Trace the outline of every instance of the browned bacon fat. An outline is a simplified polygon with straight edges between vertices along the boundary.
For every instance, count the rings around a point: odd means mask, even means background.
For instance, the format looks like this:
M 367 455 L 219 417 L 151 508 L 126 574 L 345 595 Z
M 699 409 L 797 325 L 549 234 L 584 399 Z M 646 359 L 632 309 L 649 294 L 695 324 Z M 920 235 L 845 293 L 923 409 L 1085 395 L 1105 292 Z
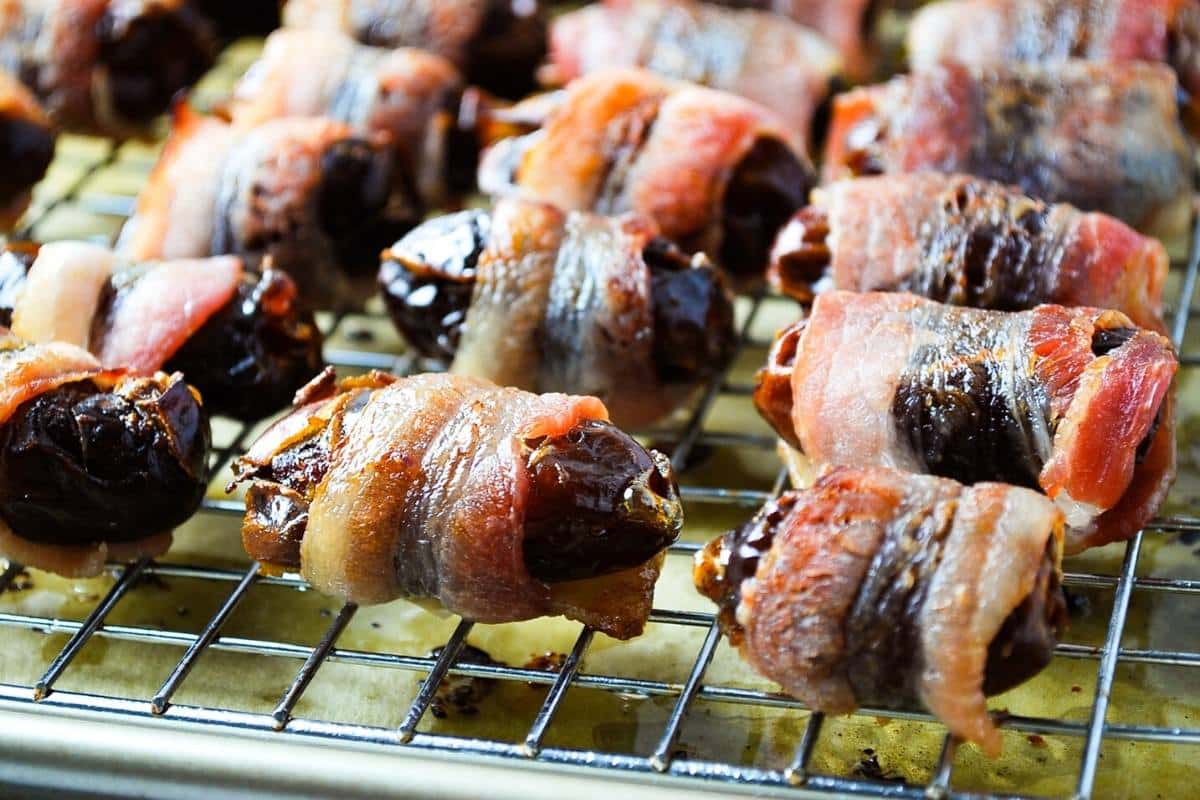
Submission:
M 1068 553 L 1128 538 L 1149 521 L 1165 497 L 1175 473 L 1174 422 L 1170 389 L 1178 365 L 1171 345 L 1162 335 L 1137 327 L 1121 312 L 1043 304 L 1025 312 L 1003 312 L 946 306 L 909 294 L 831 292 L 818 295 L 809 318 L 781 332 L 758 379 L 755 404 L 782 437 L 814 464 L 879 465 L 935 474 L 968 483 L 996 480 L 1042 490 L 1066 513 Z
M 272 119 L 293 116 L 323 116 L 342 121 L 371 137 L 387 139 L 425 208 L 444 204 L 450 195 L 472 189 L 479 149 L 467 119 L 460 129 L 458 121 L 463 88 L 459 73 L 449 61 L 431 53 L 410 48 L 386 49 L 361 45 L 337 31 L 285 29 L 269 35 L 261 57 L 237 85 L 228 108 L 235 125 L 248 129 Z
M 180 371 L 201 392 L 210 411 L 247 419 L 258 419 L 289 404 L 293 393 L 321 370 L 321 336 L 310 311 L 300 308 L 296 287 L 286 273 L 271 268 L 261 273 L 244 269 L 241 259 L 232 256 L 139 263 L 126 262 L 107 248 L 87 243 L 61 241 L 38 247 L 26 244 L 6 245 L 0 253 L 0 323 L 10 325 L 15 334 L 32 343 L 66 342 L 91 351 L 106 368 L 121 368 L 138 375 Z
M 1166 249 L 1156 240 L 1137 233 L 1119 220 L 1097 212 L 1084 213 L 1067 204 L 1050 204 L 1026 196 L 1013 187 L 968 176 L 928 172 L 842 180 L 814 192 L 814 203 L 798 212 L 777 237 L 768 276 L 774 286 L 805 303 L 817 289 L 834 288 L 855 291 L 908 291 L 945 303 L 1003 310 L 1024 310 L 1042 303 L 1118 309 L 1142 327 L 1163 331 L 1161 296 L 1169 265 Z
M 171 529 L 186 520 L 199 505 L 205 490 L 210 439 L 208 419 L 196 393 L 177 374 L 127 378 L 119 371 L 103 371 L 98 361 L 84 350 L 65 343 L 30 344 L 0 328 L 0 558 L 73 577 L 97 575 L 106 561 L 161 555 L 171 544 Z
M 668 461 L 611 425 L 599 399 L 557 394 L 538 395 L 463 376 L 432 374 L 401 378 L 376 373 L 335 383 L 331 371 L 297 396 L 297 408 L 269 429 L 235 465 L 238 482 L 249 481 L 242 540 L 250 556 L 275 568 L 297 568 L 316 589 L 356 603 L 383 603 L 400 597 L 433 599 L 466 618 L 492 623 L 563 614 L 620 639 L 639 635 L 646 621 L 665 548 L 679 533 L 682 508 Z
M 1020 61 L 1059 61 L 1071 58 L 1114 62 L 1151 61 L 1165 62 L 1175 71 L 1187 96 L 1185 101 L 1194 127 L 1200 107 L 1200 3 L 1196 0 L 943 0 L 924 6 L 913 19 L 908 34 L 908 55 L 914 67 L 921 70 L 943 60 L 979 65 Z
M 978 744 L 992 758 L 1000 755 L 1000 733 L 987 713 L 986 696 L 1004 692 L 1037 674 L 1049 662 L 1066 622 L 1066 602 L 1060 587 L 1063 528 L 1061 513 L 1045 498 L 1029 490 L 992 482 L 967 487 L 950 480 L 880 468 L 838 468 L 826 472 L 808 490 L 784 493 L 743 526 L 715 540 L 697 554 L 694 577 L 697 588 L 718 605 L 721 628 L 751 665 L 818 712 L 847 713 L 860 706 L 907 709 L 920 704 L 942 720 L 953 734 Z
M 773 110 L 796 134 L 808 141 L 813 114 L 828 92 L 830 79 L 841 69 L 838 52 L 817 33 L 777 15 L 755 10 L 734 10 L 691 0 L 632 0 L 628 2 L 596 3 L 555 18 L 551 27 L 549 63 L 539 75 L 548 82 L 560 85 L 590 72 L 613 67 L 642 67 L 670 78 L 685 80 L 738 94 Z
M 115 136 L 142 135 L 151 121 L 166 111 L 176 93 L 195 82 L 212 63 L 216 47 L 209 25 L 185 0 L 7 0 L 0 4 L 0 66 L 18 76 L 41 100 L 56 122 L 69 130 Z
M 30 203 L 32 188 L 45 174 L 55 151 L 56 133 L 49 119 L 32 94 L 13 77 L 0 70 L 0 232 L 12 229 Z
M 283 9 L 283 23 L 287 27 L 313 28 L 343 32 L 366 44 L 387 48 L 408 47 L 423 49 L 450 60 L 463 71 L 470 82 L 506 97 L 521 97 L 534 87 L 534 72 L 545 52 L 545 21 L 537 0 L 288 0 Z
M 529 135 L 501 141 L 486 154 L 480 171 L 480 187 L 493 194 L 514 194 L 570 210 L 614 214 L 632 211 L 654 220 L 663 234 L 688 250 L 700 250 L 717 256 L 724 268 L 743 275 L 760 275 L 765 266 L 771 239 L 790 214 L 804 202 L 811 184 L 809 164 L 785 125 L 760 105 L 724 92 L 669 81 L 643 70 L 600 70 L 573 82 L 552 108 L 542 127 Z
M 1051 202 L 1067 202 L 1081 209 L 1107 212 L 1140 230 L 1167 238 L 1178 236 L 1190 222 L 1191 159 L 1189 144 L 1178 117 L 1175 76 L 1165 65 L 1148 63 L 1111 64 L 1071 61 L 1055 64 L 1025 64 L 978 67 L 944 64 L 881 84 L 855 90 L 836 98 L 824 165 L 826 181 L 869 174 L 932 171 L 967 173 L 1017 186 L 1031 196 Z
M 401 177 L 392 152 L 385 143 L 358 135 L 347 124 L 323 118 L 288 118 L 269 121 L 248 131 L 180 107 L 167 146 L 138 199 L 136 211 L 122 232 L 117 251 L 133 260 L 196 258 L 227 253 L 265 260 L 293 276 L 307 305 L 344 308 L 361 302 L 370 291 L 379 251 L 415 223 L 419 202 L 397 190 Z
M 551 206 L 514 199 L 501 200 L 492 211 L 472 210 L 430 220 L 385 251 L 380 281 L 388 308 L 402 333 L 424 355 L 449 361 L 452 371 L 538 392 L 559 391 L 599 396 L 619 425 L 644 425 L 670 412 L 727 363 L 735 341 L 732 300 L 717 270 L 700 256 L 691 259 L 660 236 L 654 222 L 634 215 L 608 217 L 582 212 L 563 213 Z

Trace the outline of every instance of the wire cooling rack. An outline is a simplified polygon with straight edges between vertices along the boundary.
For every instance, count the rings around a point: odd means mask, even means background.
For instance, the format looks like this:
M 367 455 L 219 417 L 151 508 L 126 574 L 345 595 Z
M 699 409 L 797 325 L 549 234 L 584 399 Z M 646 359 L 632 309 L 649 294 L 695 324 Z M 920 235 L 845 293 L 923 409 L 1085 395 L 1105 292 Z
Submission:
M 33 684 L 0 683 L 0 700 L 24 710 L 55 709 L 95 712 L 155 725 L 160 718 L 221 731 L 276 731 L 279 737 L 467 754 L 513 765 L 549 763 L 603 778 L 614 770 L 634 779 L 663 773 L 700 786 L 755 787 L 759 792 L 917 798 L 959 796 L 953 785 L 956 742 L 946 734 L 928 781 L 920 785 L 854 774 L 827 774 L 814 767 L 813 754 L 829 725 L 820 713 L 807 713 L 801 703 L 774 691 L 708 684 L 705 677 L 720 638 L 712 613 L 657 607 L 650 618 L 653 624 L 696 629 L 704 635 L 683 681 L 657 680 L 586 671 L 583 662 L 593 644 L 593 631 L 584 627 L 556 671 L 461 660 L 473 623 L 460 620 L 441 649 L 429 657 L 338 647 L 338 640 L 359 610 L 351 603 L 334 612 L 315 647 L 270 637 L 250 638 L 221 634 L 225 624 L 256 584 L 304 591 L 299 578 L 260 576 L 257 563 L 238 569 L 146 560 L 108 566 L 115 582 L 80 622 L 24 613 L 0 613 L 0 627 L 70 634 L 66 643 Z M 1008 715 L 999 724 L 1034 739 L 1045 736 L 1076 738 L 1082 742 L 1073 797 L 1093 797 L 1103 744 L 1110 740 L 1190 746 L 1200 745 L 1199 727 L 1160 727 L 1107 721 L 1115 674 L 1122 663 L 1200 668 L 1199 650 L 1135 649 L 1121 645 L 1134 595 L 1200 595 L 1200 580 L 1138 576 L 1144 537 L 1200 532 L 1200 518 L 1183 515 L 1160 519 L 1125 545 L 1119 571 L 1069 572 L 1064 580 L 1068 589 L 1088 589 L 1111 597 L 1111 611 L 1101 644 L 1060 644 L 1056 657 L 1095 661 L 1094 695 L 1085 719 Z M 133 180 L 128 194 L 93 190 L 97 176 L 115 167 L 144 176 L 154 152 L 136 144 L 108 145 L 74 145 L 56 162 L 57 188 L 38 198 L 28 233 L 50 239 L 80 216 L 108 218 L 112 231 L 132 209 Z M 783 488 L 785 476 L 782 469 L 769 491 L 690 482 L 688 461 L 697 451 L 736 447 L 759 452 L 764 460 L 775 464 L 774 441 L 768 436 L 712 430 L 708 423 L 716 402 L 747 403 L 751 387 L 723 375 L 713 380 L 674 429 L 651 432 L 651 439 L 673 441 L 672 455 L 686 502 L 741 508 L 747 514 Z M 805 720 L 789 763 L 778 769 L 690 755 L 679 747 L 682 729 L 699 702 L 794 711 Z M 647 752 L 635 754 L 558 746 L 546 742 L 570 689 L 577 687 L 630 696 L 664 698 L 671 708 Z M 431 713 L 439 686 L 454 675 L 547 687 L 542 704 L 519 742 L 417 730 Z M 414 672 L 425 676 L 397 728 L 295 715 L 297 705 L 322 667 L 333 662 Z M 211 650 L 295 660 L 300 664 L 270 713 L 173 702 L 200 659 Z M 150 697 L 130 698 L 56 688 L 86 645 L 99 637 L 184 649 L 168 677 Z M 169 625 L 159 627 L 106 624 L 110 612 L 141 580 L 186 579 L 224 587 L 224 600 L 199 631 Z M 1173 339 L 1180 349 L 1183 376 L 1200 366 L 1200 352 L 1185 349 L 1200 256 L 1199 228 L 1173 304 Z M 417 366 L 401 355 L 338 345 L 327 348 L 327 361 L 348 370 L 374 368 L 404 372 Z M 742 299 L 741 348 L 764 347 L 767 343 L 751 334 L 757 316 L 781 298 L 757 296 Z M 233 431 L 213 457 L 213 475 L 221 474 L 248 443 L 253 430 L 249 425 Z M 862 708 L 858 714 L 879 719 L 932 721 L 925 712 Z M 200 514 L 241 515 L 241 501 L 209 497 Z M 346 316 L 323 320 L 332 342 L 345 341 Z M 25 573 L 14 563 L 0 574 L 0 595 L 9 590 Z M 690 559 L 700 544 L 682 541 L 671 548 L 668 559 Z

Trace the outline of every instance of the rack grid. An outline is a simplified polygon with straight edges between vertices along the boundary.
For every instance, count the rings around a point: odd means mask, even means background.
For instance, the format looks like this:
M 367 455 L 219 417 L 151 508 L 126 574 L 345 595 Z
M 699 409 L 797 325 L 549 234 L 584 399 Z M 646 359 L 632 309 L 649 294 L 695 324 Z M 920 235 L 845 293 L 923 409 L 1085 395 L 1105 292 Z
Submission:
M 221 729 L 276 731 L 280 736 L 463 753 L 517 763 L 537 762 L 573 767 L 592 774 L 614 769 L 628 775 L 663 773 L 679 777 L 777 789 L 795 787 L 809 793 L 879 797 L 936 798 L 951 796 L 956 741 L 946 734 L 929 784 L 918 785 L 820 773 L 811 761 L 825 721 L 820 713 L 809 714 L 793 758 L 785 769 L 768 769 L 690 757 L 677 751 L 681 728 L 697 701 L 802 710 L 802 703 L 776 692 L 705 684 L 705 674 L 720 640 L 713 614 L 662 608 L 653 610 L 650 622 L 705 632 L 683 683 L 587 672 L 581 667 L 593 641 L 593 631 L 583 628 L 557 672 L 459 660 L 473 623 L 462 620 L 436 656 L 422 657 L 337 647 L 338 639 L 358 610 L 349 603 L 333 615 L 316 646 L 222 635 L 222 627 L 255 584 L 303 590 L 299 577 L 260 575 L 256 563 L 241 570 L 144 560 L 107 567 L 116 580 L 84 620 L 78 622 L 28 614 L 0 613 L 0 626 L 70 634 L 67 642 L 34 685 L 0 683 L 0 699 L 33 709 L 51 707 L 141 718 L 148 725 L 158 717 Z M 1128 543 L 1117 575 L 1069 571 L 1064 584 L 1112 593 L 1112 608 L 1102 645 L 1060 644 L 1056 656 L 1096 661 L 1095 689 L 1087 721 L 1012 715 L 999 721 L 1004 729 L 1030 734 L 1081 738 L 1082 752 L 1073 797 L 1093 797 L 1102 743 L 1109 739 L 1200 746 L 1200 729 L 1108 723 L 1109 700 L 1118 664 L 1152 664 L 1200 668 L 1200 651 L 1122 648 L 1130 602 L 1136 594 L 1200 595 L 1200 580 L 1136 576 L 1144 536 L 1200 532 L 1200 516 L 1162 517 Z M 546 745 L 547 735 L 571 687 L 673 699 L 673 705 L 651 751 L 644 756 Z M 546 686 L 546 696 L 523 739 L 516 743 L 418 731 L 444 678 L 461 675 Z M 293 716 L 296 706 L 323 665 L 332 662 L 413 671 L 426 674 L 398 729 Z M 174 697 L 204 652 L 220 650 L 291 659 L 301 663 L 272 712 L 266 714 L 174 703 Z M 55 685 L 94 636 L 186 648 L 174 668 L 152 697 L 134 699 L 60 690 Z M 712 431 L 705 425 L 715 401 L 724 397 L 746 399 L 751 388 L 720 375 L 704 390 L 678 430 L 653 432 L 676 442 L 672 454 L 685 500 L 752 509 L 782 490 L 786 476 L 781 469 L 770 492 L 688 484 L 687 460 L 697 446 L 753 448 L 774 459 L 774 443 L 769 437 Z M 199 632 L 106 624 L 106 616 L 138 581 L 155 576 L 198 580 L 230 587 L 223 602 Z M 132 211 L 132 197 L 87 190 L 100 171 L 119 163 L 149 166 L 141 146 L 113 144 L 71 166 L 79 174 L 54 196 L 39 199 L 29 230 L 36 234 L 54 212 L 69 209 L 120 219 Z M 1182 286 L 1173 306 L 1172 338 L 1181 352 L 1183 373 L 1200 366 L 1200 353 L 1183 352 L 1200 265 L 1200 226 L 1182 273 Z M 416 366 L 404 356 L 362 349 L 327 349 L 326 358 L 333 366 L 411 371 Z M 212 457 L 213 475 L 223 470 L 246 446 L 252 426 L 244 426 Z M 756 294 L 742 323 L 740 347 L 766 345 L 750 334 L 759 310 L 783 299 Z M 886 709 L 861 709 L 858 714 L 887 719 L 932 720 L 927 713 Z M 225 515 L 241 514 L 241 502 L 208 498 L 203 511 Z M 669 558 L 689 560 L 700 545 L 684 541 L 671 547 Z M 9 589 L 23 569 L 12 563 L 0 573 L 0 595 Z M 325 327 L 331 334 L 345 324 L 345 317 L 333 317 Z

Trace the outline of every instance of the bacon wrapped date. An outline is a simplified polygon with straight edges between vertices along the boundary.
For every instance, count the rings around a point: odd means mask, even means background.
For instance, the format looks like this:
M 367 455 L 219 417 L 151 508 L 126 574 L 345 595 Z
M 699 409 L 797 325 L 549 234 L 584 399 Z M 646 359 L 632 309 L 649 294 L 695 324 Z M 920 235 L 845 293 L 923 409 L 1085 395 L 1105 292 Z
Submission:
M 269 35 L 261 57 L 248 71 L 236 88 L 228 109 L 234 124 L 248 129 L 269 120 L 293 116 L 323 116 L 341 121 L 374 138 L 390 141 L 399 165 L 424 207 L 431 208 L 473 188 L 479 148 L 474 128 L 479 98 L 471 95 L 463 108 L 463 81 L 450 61 L 428 52 L 409 48 L 387 49 L 364 46 L 336 31 L 287 29 Z
M 120 137 L 145 134 L 149 123 L 167 110 L 176 93 L 194 83 L 211 65 L 215 56 L 215 40 L 208 22 L 183 0 L 9 0 L 0 5 L 0 65 L 20 78 L 39 97 L 52 118 L 67 130 Z
M 604 405 L 596 398 L 525 392 L 464 376 L 433 374 L 402 378 L 376 373 L 336 383 L 331 370 L 297 396 L 297 408 L 266 431 L 235 465 L 236 482 L 249 482 L 242 539 L 248 553 L 271 568 L 297 568 L 317 590 L 357 603 L 383 603 L 400 597 L 433 599 L 466 618 L 492 623 L 563 614 L 622 640 L 640 634 L 649 615 L 652 593 L 666 547 L 678 536 L 682 506 L 669 463 L 662 454 L 646 450 L 608 421 Z
M 519 98 L 534 88 L 534 73 L 545 53 L 546 26 L 544 16 L 537 0 L 288 0 L 283 9 L 284 26 L 339 31 L 369 45 L 388 48 L 411 47 L 429 51 L 453 62 L 471 83 L 505 97 Z
M 754 399 L 759 410 L 785 440 L 814 465 L 882 465 L 938 475 L 968 483 L 995 480 L 1042 490 L 1063 510 L 1067 521 L 1066 552 L 1071 553 L 1130 537 L 1149 521 L 1165 497 L 1175 475 L 1174 413 L 1170 389 L 1178 364 L 1167 338 L 1139 327 L 1119 311 L 1044 305 L 1019 313 L 945 306 L 911 294 L 828 292 L 818 295 L 809 318 L 781 331 L 758 378 Z
M 1139 326 L 1162 332 L 1162 291 L 1170 263 L 1163 244 L 1102 213 L 1084 213 L 1067 204 L 1049 204 L 1029 197 L 1006 185 L 970 177 L 929 172 L 850 179 L 814 191 L 814 203 L 798 212 L 777 237 L 768 278 L 773 285 L 804 303 L 811 300 L 814 290 L 824 287 L 856 291 L 908 291 L 945 303 L 1003 310 L 1024 310 L 1042 303 L 1110 308 L 1124 312 Z
M 873 38 L 876 20 L 882 0 L 714 0 L 721 5 L 765 10 L 791 19 L 818 32 L 837 47 L 840 52 L 846 76 L 855 81 L 867 80 L 875 69 L 879 54 Z M 610 0 L 614 2 L 626 2 L 629 0 Z
M 828 93 L 831 78 L 841 69 L 839 53 L 817 33 L 777 15 L 755 10 L 733 10 L 692 0 L 632 0 L 628 2 L 597 3 L 557 17 L 551 25 L 549 63 L 538 75 L 549 83 L 560 85 L 590 72 L 613 67 L 641 67 L 670 78 L 684 80 L 739 94 L 772 110 L 806 141 L 811 137 L 812 117 Z
M 341 308 L 359 305 L 371 291 L 379 252 L 416 222 L 420 205 L 386 143 L 357 135 L 347 124 L 323 118 L 289 118 L 269 121 L 248 130 L 196 114 L 185 106 L 178 109 L 170 140 L 137 201 L 136 211 L 121 233 L 117 251 L 131 260 L 195 258 L 229 253 L 269 263 L 293 276 L 306 305 Z
M 1200 122 L 1200 6 L 1199 0 L 942 0 L 923 7 L 912 19 L 908 34 L 908 54 L 913 67 L 921 70 L 944 60 L 979 65 L 1026 61 L 1052 62 L 1074 58 L 1121 63 L 1136 61 L 1163 61 L 1174 70 L 1185 93 L 1183 100 L 1193 133 Z
M 581 212 L 564 213 L 548 205 L 507 198 L 490 211 L 472 210 L 437 218 L 418 227 L 384 253 L 380 282 L 386 303 L 399 329 L 422 354 L 449 361 L 452 371 L 538 392 L 561 391 L 599 396 L 619 425 L 642 426 L 670 412 L 729 361 L 735 341 L 732 300 L 717 270 L 699 256 L 691 259 L 661 237 L 652 221 L 634 215 L 607 217 Z
M 119 371 L 103 371 L 98 361 L 86 351 L 65 343 L 31 344 L 0 328 L 0 558 L 73 577 L 98 575 L 107 559 L 123 560 L 162 554 L 171 544 L 171 530 L 189 517 L 200 504 L 206 487 L 210 434 L 207 414 L 195 392 L 177 375 L 125 376 Z
M 824 474 L 807 490 L 787 493 L 767 505 L 748 523 L 715 540 L 697 554 L 694 578 L 698 590 L 718 604 L 721 629 L 755 669 L 813 708 L 827 713 L 848 713 L 861 705 L 906 709 L 921 704 L 946 724 L 952 734 L 976 743 L 991 757 L 1000 755 L 1000 733 L 987 713 L 986 696 L 1001 693 L 1031 678 L 1048 664 L 1068 619 L 1062 585 L 1063 516 L 1046 498 L 1026 489 L 991 482 L 967 487 L 950 480 L 876 467 L 839 467 Z
M 261 272 L 245 269 L 241 259 L 231 256 L 127 264 L 105 247 L 77 242 L 56 242 L 43 246 L 7 245 L 0 256 L 0 321 L 11 325 L 14 333 L 33 343 L 65 342 L 92 351 L 106 368 L 121 368 L 138 375 L 150 375 L 159 370 L 182 372 L 203 396 L 210 411 L 249 420 L 261 418 L 289 404 L 293 394 L 322 369 L 321 335 L 310 312 L 299 307 L 297 289 L 286 273 L 271 268 Z
M 615 69 L 593 73 L 571 83 L 554 103 L 535 98 L 536 111 L 547 115 L 541 128 L 529 134 L 500 141 L 485 153 L 480 169 L 480 186 L 491 194 L 512 194 L 555 205 L 565 210 L 616 214 L 632 211 L 655 221 L 663 235 L 688 250 L 709 252 L 728 270 L 740 276 L 760 276 L 765 268 L 772 238 L 789 216 L 804 203 L 812 183 L 810 164 L 785 124 L 766 109 L 736 95 L 670 81 L 643 70 Z M 511 113 L 518 118 L 522 114 L 521 103 Z
M 1189 141 L 1179 122 L 1175 75 L 1163 64 L 1143 63 L 1113 64 L 1070 61 L 1056 64 L 1022 64 L 975 67 L 947 63 L 879 85 L 857 89 L 835 98 L 824 164 L 826 181 L 871 174 L 935 171 L 967 173 L 1017 186 L 1033 197 L 1115 216 L 1141 231 L 1172 240 L 1190 225 L 1193 169 Z
M 11 230 L 30 203 L 33 187 L 45 174 L 53 157 L 56 141 L 56 133 L 47 115 L 30 92 L 13 77 L 0 70 L 0 231 Z

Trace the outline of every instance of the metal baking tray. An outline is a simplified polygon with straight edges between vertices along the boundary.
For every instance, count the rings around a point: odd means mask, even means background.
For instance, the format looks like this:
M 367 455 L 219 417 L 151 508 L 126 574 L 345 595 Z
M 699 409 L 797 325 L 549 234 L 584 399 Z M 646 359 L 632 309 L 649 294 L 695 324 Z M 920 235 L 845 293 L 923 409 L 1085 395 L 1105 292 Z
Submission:
M 199 514 L 177 532 L 175 547 L 162 560 L 112 565 L 102 578 L 75 582 L 12 566 L 0 572 L 0 797 L 117 794 L 192 797 L 203 795 L 524 797 L 714 793 L 792 796 L 941 797 L 954 796 L 1193 797 L 1200 777 L 1200 450 L 1195 435 L 1200 405 L 1200 333 L 1190 323 L 1200 249 L 1193 243 L 1193 258 L 1173 268 L 1168 291 L 1180 353 L 1180 478 L 1160 519 L 1137 538 L 1068 560 L 1065 584 L 1072 597 L 1072 628 L 1044 673 L 991 703 L 1004 711 L 1004 755 L 995 762 L 947 737 L 944 727 L 923 712 L 864 709 L 850 717 L 823 718 L 755 676 L 718 635 L 710 605 L 690 588 L 691 555 L 704 541 L 743 520 L 784 485 L 770 429 L 755 416 L 749 399 L 752 377 L 776 328 L 797 313 L 789 301 L 768 295 L 738 298 L 741 350 L 732 369 L 645 441 L 670 450 L 679 473 L 688 516 L 683 538 L 670 550 L 646 636 L 624 644 L 560 619 L 485 627 L 403 602 L 358 610 L 312 592 L 296 576 L 261 577 L 239 546 L 240 499 L 223 494 L 229 463 L 260 429 L 216 420 L 212 487 Z M 46 181 L 38 188 L 27 234 L 39 239 L 86 238 L 109 243 L 128 213 L 160 145 L 65 137 Z M 404 372 L 419 369 L 377 307 L 362 314 L 322 315 L 327 359 L 345 373 L 374 368 Z M 198 91 L 200 105 L 220 98 L 257 52 L 257 42 L 232 46 Z M 482 663 L 466 645 L 484 650 L 495 661 Z

